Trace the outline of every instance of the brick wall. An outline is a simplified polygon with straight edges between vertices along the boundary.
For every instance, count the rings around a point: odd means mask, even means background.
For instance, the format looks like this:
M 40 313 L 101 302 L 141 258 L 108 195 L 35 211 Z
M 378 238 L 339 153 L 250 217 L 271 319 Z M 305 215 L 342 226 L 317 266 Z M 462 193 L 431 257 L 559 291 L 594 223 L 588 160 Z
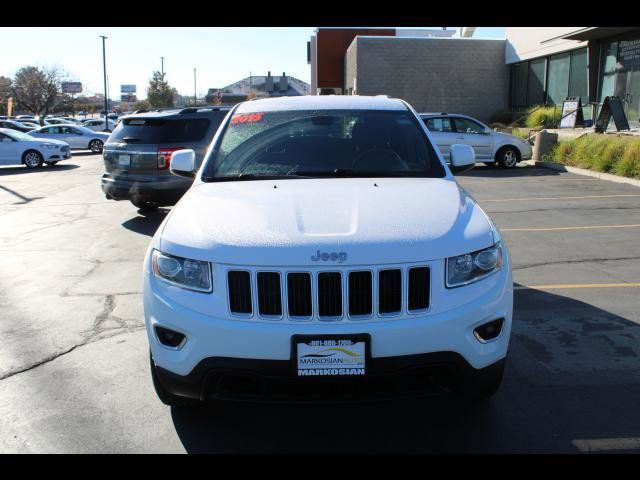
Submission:
M 413 38 L 394 37 L 390 38 L 356 37 L 345 56 L 345 87 L 352 87 L 356 77 L 357 93 L 361 95 L 373 95 L 384 94 L 406 100 L 419 112 L 442 112 L 468 114 L 485 122 L 494 111 L 508 108 L 508 69 L 504 61 L 505 41 L 501 40 Z

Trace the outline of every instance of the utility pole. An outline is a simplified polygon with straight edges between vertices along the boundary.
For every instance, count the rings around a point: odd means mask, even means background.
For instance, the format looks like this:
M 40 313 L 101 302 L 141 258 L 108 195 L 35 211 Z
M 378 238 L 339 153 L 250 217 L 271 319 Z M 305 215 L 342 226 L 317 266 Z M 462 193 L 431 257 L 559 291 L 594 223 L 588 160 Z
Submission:
M 195 67 L 193 68 L 194 74 L 194 106 L 197 106 L 197 102 L 196 83 L 196 69 Z
M 105 114 L 105 129 L 109 130 L 108 129 L 108 99 L 107 84 L 106 65 L 105 44 L 106 36 L 99 36 L 102 38 L 103 52 L 103 68 L 104 86 L 104 90 L 105 98 L 104 96 Z
M 164 78 L 164 57 L 161 56 L 160 59 L 161 57 L 161 72 L 163 76 L 163 80 Z

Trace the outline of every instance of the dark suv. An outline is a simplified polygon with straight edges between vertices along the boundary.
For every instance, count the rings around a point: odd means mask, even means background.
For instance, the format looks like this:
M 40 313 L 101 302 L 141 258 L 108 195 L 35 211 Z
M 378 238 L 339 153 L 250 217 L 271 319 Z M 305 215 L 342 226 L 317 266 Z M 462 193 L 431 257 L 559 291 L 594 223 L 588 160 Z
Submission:
M 138 208 L 151 209 L 161 206 L 175 205 L 192 184 L 193 179 L 172 175 L 169 168 L 172 151 L 183 149 L 193 149 L 196 153 L 196 166 L 200 165 L 215 133 L 229 110 L 229 107 L 205 107 L 143 112 L 124 117 L 110 136 L 104 146 L 103 155 L 106 173 L 102 176 L 102 188 L 108 199 L 129 200 Z

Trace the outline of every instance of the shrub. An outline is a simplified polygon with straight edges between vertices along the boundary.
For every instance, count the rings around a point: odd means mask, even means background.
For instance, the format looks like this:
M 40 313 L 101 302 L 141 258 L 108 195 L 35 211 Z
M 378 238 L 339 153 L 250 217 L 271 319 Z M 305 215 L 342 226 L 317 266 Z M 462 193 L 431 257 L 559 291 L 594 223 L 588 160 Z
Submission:
M 573 140 L 560 142 L 554 146 L 550 152 L 544 156 L 544 161 L 551 161 L 577 167 L 612 173 L 628 177 L 640 178 L 640 138 L 599 135 L 594 134 L 580 137 Z
M 520 118 L 524 116 L 525 112 L 521 111 L 503 110 L 495 112 L 489 117 L 489 124 L 498 124 L 504 127 L 509 126 L 515 122 L 517 122 L 512 126 L 523 127 L 524 125 L 524 119 Z
M 533 106 L 528 111 L 524 122 L 526 127 L 533 128 L 555 128 L 560 120 L 561 114 L 561 109 L 553 106 Z

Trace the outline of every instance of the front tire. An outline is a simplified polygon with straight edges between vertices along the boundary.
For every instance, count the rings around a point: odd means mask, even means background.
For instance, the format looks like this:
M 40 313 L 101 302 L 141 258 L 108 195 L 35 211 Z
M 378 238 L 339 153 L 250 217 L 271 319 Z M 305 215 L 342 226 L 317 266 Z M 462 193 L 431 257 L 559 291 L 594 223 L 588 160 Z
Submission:
M 150 212 L 155 211 L 160 207 L 156 204 L 151 202 L 145 202 L 138 200 L 131 200 L 131 203 L 136 207 L 141 210 L 145 212 Z
M 517 149 L 513 147 L 505 147 L 497 152 L 496 159 L 500 167 L 508 169 L 515 168 L 519 160 L 519 153 Z
M 90 150 L 94 153 L 102 153 L 103 147 L 103 143 L 101 140 L 95 139 L 90 142 L 88 146 Z
M 24 153 L 23 158 L 23 162 L 27 168 L 33 169 L 37 168 L 41 168 L 44 160 L 42 155 L 38 151 L 31 150 Z
M 150 361 L 151 375 L 155 392 L 162 403 L 171 407 L 178 408 L 196 407 L 201 406 L 201 402 L 172 394 L 163 387 L 158 376 L 151 352 L 149 356 Z

